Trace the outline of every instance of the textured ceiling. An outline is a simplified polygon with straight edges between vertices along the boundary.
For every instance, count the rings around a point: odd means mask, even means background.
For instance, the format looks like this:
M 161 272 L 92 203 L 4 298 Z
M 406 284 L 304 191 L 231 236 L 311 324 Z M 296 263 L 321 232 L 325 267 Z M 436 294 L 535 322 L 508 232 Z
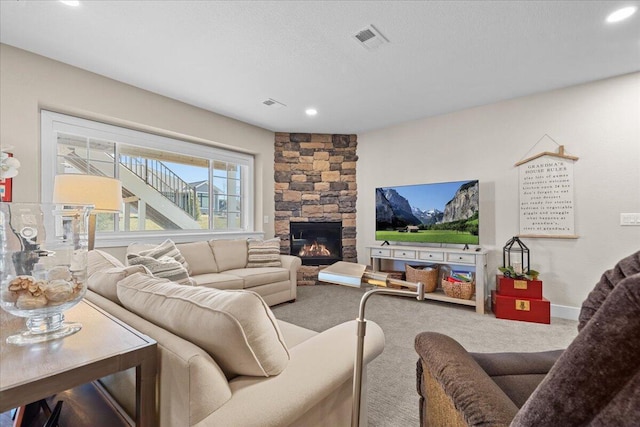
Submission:
M 5 0 L 0 2 L 0 41 L 166 96 L 275 131 L 334 133 L 360 133 L 407 121 L 640 70 L 640 13 L 617 25 L 605 24 L 606 15 L 619 7 L 631 4 L 640 5 L 640 1 L 248 1 L 83 1 L 77 9 L 55 1 Z M 391 42 L 375 50 L 364 50 L 351 36 L 371 23 Z M 267 107 L 261 103 L 271 97 L 287 107 Z M 318 116 L 308 118 L 303 111 L 310 106 L 318 109 Z

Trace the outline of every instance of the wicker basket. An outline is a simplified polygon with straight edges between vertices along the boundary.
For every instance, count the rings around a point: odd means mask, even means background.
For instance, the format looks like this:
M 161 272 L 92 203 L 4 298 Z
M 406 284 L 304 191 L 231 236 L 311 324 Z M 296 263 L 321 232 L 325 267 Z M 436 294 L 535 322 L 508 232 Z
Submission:
M 439 274 L 437 265 L 433 266 L 412 266 L 408 264 L 405 264 L 406 276 L 406 281 L 415 283 L 419 282 L 424 284 L 424 289 L 427 294 L 435 291 L 437 287 Z
M 451 282 L 447 280 L 442 280 L 441 285 L 443 289 L 445 294 L 450 297 L 455 298 L 468 300 L 472 298 L 475 293 L 475 282 Z

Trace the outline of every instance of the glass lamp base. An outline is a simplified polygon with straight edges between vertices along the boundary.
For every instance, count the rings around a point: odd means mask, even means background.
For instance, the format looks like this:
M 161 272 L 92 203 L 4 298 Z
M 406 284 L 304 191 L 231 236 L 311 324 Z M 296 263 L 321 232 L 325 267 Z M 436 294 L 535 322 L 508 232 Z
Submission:
M 28 330 L 7 337 L 6 342 L 10 344 L 21 345 L 26 345 L 65 337 L 73 334 L 79 331 L 82 327 L 81 323 L 71 322 L 64 322 L 64 315 L 61 313 L 55 313 L 50 315 L 29 317 L 26 322 Z

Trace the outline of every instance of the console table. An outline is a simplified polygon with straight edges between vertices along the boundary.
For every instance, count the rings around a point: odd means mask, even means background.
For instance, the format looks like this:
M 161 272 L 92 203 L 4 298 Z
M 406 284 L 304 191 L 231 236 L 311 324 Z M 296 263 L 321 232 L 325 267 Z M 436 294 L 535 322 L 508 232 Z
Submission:
M 424 247 L 418 246 L 391 245 L 383 247 L 379 246 L 371 246 L 367 247 L 372 266 L 375 271 L 381 271 L 381 260 L 401 261 L 413 264 L 440 264 L 449 265 L 454 269 L 461 267 L 467 270 L 475 272 L 475 298 L 468 300 L 448 297 L 440 289 L 430 293 L 425 293 L 425 299 L 441 301 L 475 307 L 477 313 L 484 314 L 487 301 L 487 280 L 486 275 L 487 253 L 483 250 L 478 251 L 457 249 Z
M 51 395 L 132 367 L 136 367 L 136 409 L 135 420 L 137 426 L 151 427 L 156 425 L 155 404 L 157 361 L 157 345 L 154 340 L 144 335 L 87 301 L 83 301 L 64 313 L 66 320 L 79 322 L 83 325 L 80 331 L 68 337 L 24 346 L 16 346 L 5 342 L 8 336 L 25 327 L 23 318 L 18 318 L 0 310 L 0 372 L 0 413 L 47 397 Z

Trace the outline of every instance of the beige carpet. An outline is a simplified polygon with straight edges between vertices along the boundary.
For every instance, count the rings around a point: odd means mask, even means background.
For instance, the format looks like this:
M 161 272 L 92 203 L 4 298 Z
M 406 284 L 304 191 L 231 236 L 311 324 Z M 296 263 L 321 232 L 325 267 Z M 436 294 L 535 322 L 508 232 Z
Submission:
M 413 347 L 414 338 L 420 331 L 435 331 L 447 334 L 457 340 L 469 351 L 481 352 L 535 351 L 565 348 L 577 334 L 577 322 L 554 318 L 550 325 L 496 319 L 492 314 L 478 315 L 472 307 L 429 301 L 420 301 L 410 298 L 375 295 L 367 301 L 366 318 L 379 324 L 385 333 L 386 344 L 383 354 L 370 364 L 368 371 L 369 390 L 368 399 L 369 425 L 394 427 L 419 426 L 419 421 L 415 371 L 417 356 Z M 343 322 L 356 319 L 360 298 L 364 291 L 360 289 L 334 285 L 299 286 L 297 302 L 278 305 L 273 310 L 277 318 L 317 331 L 322 331 Z

